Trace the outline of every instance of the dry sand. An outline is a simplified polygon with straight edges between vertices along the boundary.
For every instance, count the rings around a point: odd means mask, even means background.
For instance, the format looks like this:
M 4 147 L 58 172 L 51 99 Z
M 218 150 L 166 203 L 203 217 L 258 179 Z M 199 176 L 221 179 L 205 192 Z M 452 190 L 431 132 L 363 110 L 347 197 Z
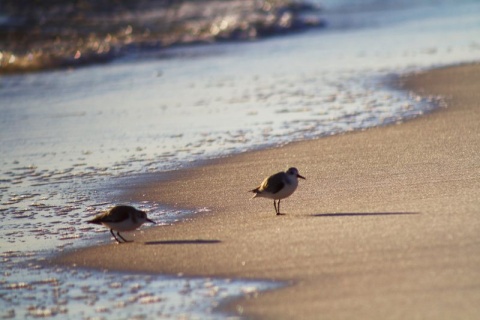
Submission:
M 279 148 L 248 153 L 210 162 L 202 166 L 160 175 L 151 183 L 128 186 L 129 192 L 124 200 L 149 200 L 186 208 L 209 207 L 212 211 L 173 225 L 148 229 L 144 234 L 137 234 L 135 243 L 122 245 L 113 244 L 78 250 L 60 258 L 56 262 L 101 268 L 155 272 L 159 273 L 278 280 L 291 284 L 279 290 L 262 293 L 256 298 L 232 301 L 225 307 L 236 313 L 240 309 L 246 316 L 267 319 L 478 319 L 480 309 L 480 64 L 439 69 L 405 78 L 405 87 L 420 93 L 446 96 L 449 107 L 407 123 L 292 144 Z M 247 191 L 254 187 L 267 175 L 288 167 L 295 165 L 308 180 L 301 180 L 296 193 L 282 202 L 283 216 L 275 216 L 272 200 L 263 199 L 250 200 Z

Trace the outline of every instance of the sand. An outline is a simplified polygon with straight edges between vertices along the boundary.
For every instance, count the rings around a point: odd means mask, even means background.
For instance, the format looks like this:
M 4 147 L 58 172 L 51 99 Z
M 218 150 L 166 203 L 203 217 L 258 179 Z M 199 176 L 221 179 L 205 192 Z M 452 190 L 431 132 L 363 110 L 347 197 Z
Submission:
M 185 275 L 279 280 L 289 284 L 280 289 L 261 293 L 255 298 L 232 300 L 223 307 L 251 318 L 280 319 L 474 319 L 480 314 L 480 88 L 480 64 L 473 64 L 439 69 L 403 78 L 405 88 L 427 95 L 445 95 L 448 107 L 402 124 L 292 144 L 278 148 L 247 153 L 210 162 L 197 167 L 148 177 L 143 183 L 138 179 L 125 187 L 124 202 L 148 200 L 183 208 L 208 208 L 212 210 L 174 225 L 154 227 L 136 235 L 134 243 L 122 245 L 110 244 L 73 251 L 56 259 L 55 263 L 101 268 Z M 263 177 L 283 169 L 295 165 L 308 180 L 301 180 L 296 193 L 282 202 L 283 216 L 276 216 L 271 199 L 250 199 L 248 191 L 260 183 Z

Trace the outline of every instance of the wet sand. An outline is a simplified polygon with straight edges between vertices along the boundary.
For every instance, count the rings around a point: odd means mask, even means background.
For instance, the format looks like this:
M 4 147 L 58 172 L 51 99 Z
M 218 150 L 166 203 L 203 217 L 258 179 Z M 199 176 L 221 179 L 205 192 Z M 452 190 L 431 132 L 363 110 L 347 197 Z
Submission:
M 475 319 L 480 312 L 480 240 L 480 151 L 480 64 L 434 70 L 402 79 L 406 88 L 427 95 L 444 95 L 449 107 L 403 124 L 291 144 L 278 148 L 247 153 L 209 162 L 204 165 L 179 171 L 148 176 L 142 184 L 141 178 L 119 188 L 128 190 L 123 202 L 149 200 L 184 208 L 208 208 L 212 210 L 174 225 L 151 228 L 144 232 L 136 232 L 134 243 L 122 245 L 109 244 L 73 251 L 54 262 L 89 267 L 198 276 L 283 280 L 290 285 L 278 290 L 260 293 L 257 297 L 232 301 L 223 306 L 233 312 L 240 312 L 249 317 L 267 319 L 295 318 L 302 319 Z M 248 200 L 252 195 L 246 192 L 255 187 L 267 175 L 288 167 L 295 165 L 308 180 L 301 181 L 296 193 L 282 202 L 283 216 L 275 216 L 272 200 L 264 199 Z

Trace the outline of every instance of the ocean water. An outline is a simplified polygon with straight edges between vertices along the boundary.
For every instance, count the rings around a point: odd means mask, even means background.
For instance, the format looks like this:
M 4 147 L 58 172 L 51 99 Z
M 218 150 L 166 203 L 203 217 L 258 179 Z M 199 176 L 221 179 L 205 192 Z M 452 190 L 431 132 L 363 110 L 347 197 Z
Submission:
M 446 65 L 476 61 L 480 55 L 480 4 L 475 1 L 319 1 L 324 10 L 320 14 L 328 27 L 257 41 L 181 47 L 159 51 L 135 52 L 111 63 L 81 68 L 19 75 L 0 76 L 0 217 L 0 248 L 2 277 L 0 281 L 0 309 L 4 316 L 14 318 L 29 316 L 82 318 L 151 317 L 224 318 L 228 316 L 213 311 L 222 298 L 250 294 L 281 285 L 264 281 L 255 282 L 223 279 L 191 279 L 180 276 L 136 275 L 96 270 L 48 266 L 49 257 L 67 250 L 111 241 L 108 230 L 83 224 L 85 220 L 115 204 L 114 182 L 119 178 L 126 179 L 139 173 L 178 169 L 208 159 L 259 148 L 277 146 L 290 142 L 402 122 L 429 112 L 440 105 L 440 97 L 420 97 L 393 89 L 390 82 L 400 75 Z M 133 203 L 149 212 L 149 216 L 161 225 L 188 218 L 210 208 L 197 208 L 192 211 L 166 207 L 159 203 Z

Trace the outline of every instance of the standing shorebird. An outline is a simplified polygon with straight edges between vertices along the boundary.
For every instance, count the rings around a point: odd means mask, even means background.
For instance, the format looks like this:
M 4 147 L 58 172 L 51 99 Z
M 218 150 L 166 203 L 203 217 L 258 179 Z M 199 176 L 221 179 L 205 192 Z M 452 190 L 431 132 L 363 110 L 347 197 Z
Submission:
M 292 167 L 286 171 L 277 173 L 271 176 L 264 179 L 260 186 L 250 191 L 256 194 L 252 198 L 261 197 L 268 198 L 274 200 L 274 207 L 277 215 L 280 215 L 280 200 L 286 198 L 293 194 L 296 189 L 298 185 L 298 178 L 305 179 L 305 177 L 301 176 L 296 168 Z M 277 204 L 277 199 L 278 201 L 278 207 Z
M 138 210 L 132 206 L 120 205 L 112 208 L 108 211 L 95 217 L 94 219 L 87 221 L 89 223 L 103 225 L 108 228 L 115 239 L 118 243 L 122 243 L 114 234 L 113 230 L 115 230 L 119 238 L 121 238 L 125 242 L 132 242 L 125 239 L 120 235 L 120 231 L 132 231 L 140 227 L 143 223 L 148 222 L 155 224 L 155 222 L 149 219 L 144 211 Z

